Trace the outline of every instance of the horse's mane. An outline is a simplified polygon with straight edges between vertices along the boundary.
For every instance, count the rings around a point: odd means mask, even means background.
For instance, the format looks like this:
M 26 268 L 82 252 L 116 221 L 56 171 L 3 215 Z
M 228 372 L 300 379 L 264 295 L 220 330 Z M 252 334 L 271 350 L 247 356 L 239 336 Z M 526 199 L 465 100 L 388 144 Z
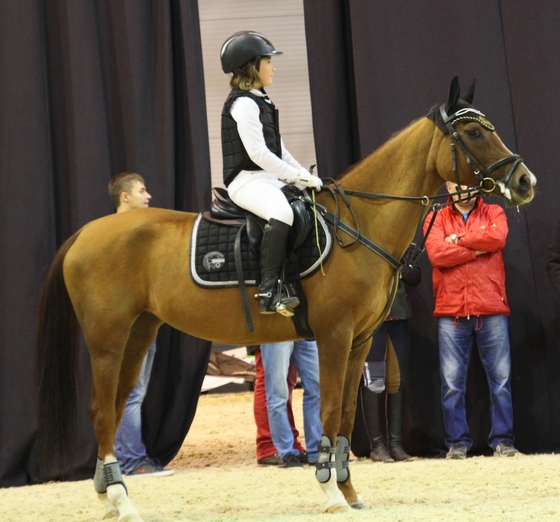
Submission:
M 389 145 L 392 141 L 400 136 L 407 130 L 414 126 L 414 125 L 427 117 L 423 116 L 411 121 L 407 126 L 400 129 L 396 131 L 391 134 L 387 141 L 375 149 L 371 151 L 365 156 L 345 169 L 336 179 L 340 181 L 347 175 L 352 172 L 358 168 L 367 160 L 374 154 Z

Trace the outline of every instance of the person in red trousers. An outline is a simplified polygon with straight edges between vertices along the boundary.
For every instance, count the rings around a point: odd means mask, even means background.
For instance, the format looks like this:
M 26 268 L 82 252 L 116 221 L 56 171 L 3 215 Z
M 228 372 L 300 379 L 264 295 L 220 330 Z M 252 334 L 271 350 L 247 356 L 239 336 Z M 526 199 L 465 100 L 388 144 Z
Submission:
M 265 386 L 265 374 L 262 362 L 260 349 L 257 345 L 254 350 L 255 359 L 256 375 L 254 386 L 254 416 L 257 429 L 256 442 L 256 446 L 257 464 L 265 466 L 281 466 L 283 461 L 277 452 L 272 440 L 269 426 Z M 300 462 L 307 463 L 307 453 L 302 445 L 299 441 L 299 433 L 295 425 L 291 402 L 291 393 L 297 382 L 297 372 L 295 366 L 291 363 L 288 375 L 288 384 L 290 395 L 288 402 L 288 416 L 294 437 L 294 449 L 298 450 Z

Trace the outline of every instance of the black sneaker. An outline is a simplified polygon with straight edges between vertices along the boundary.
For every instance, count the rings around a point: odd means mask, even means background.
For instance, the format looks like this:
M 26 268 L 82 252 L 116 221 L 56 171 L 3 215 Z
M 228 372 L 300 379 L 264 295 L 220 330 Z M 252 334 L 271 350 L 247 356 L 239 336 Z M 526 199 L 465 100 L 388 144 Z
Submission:
M 269 466 L 278 466 L 283 464 L 283 461 L 277 453 L 276 454 L 266 457 L 257 460 L 258 465 Z
M 512 457 L 520 453 L 513 445 L 510 441 L 505 441 L 498 444 L 494 450 L 494 456 Z
M 467 455 L 467 447 L 462 444 L 451 445 L 445 459 L 466 459 Z
M 300 461 L 299 459 L 299 455 L 288 455 L 284 460 L 282 467 L 284 468 L 288 468 L 303 467 L 303 465 Z
M 301 464 L 308 464 L 309 462 L 309 455 L 307 451 L 304 450 L 299 453 L 298 458 Z
M 145 462 L 126 475 L 129 476 L 142 476 L 161 477 L 173 475 L 176 471 L 173 469 L 165 469 L 157 460 L 153 459 L 154 460 L 147 459 Z

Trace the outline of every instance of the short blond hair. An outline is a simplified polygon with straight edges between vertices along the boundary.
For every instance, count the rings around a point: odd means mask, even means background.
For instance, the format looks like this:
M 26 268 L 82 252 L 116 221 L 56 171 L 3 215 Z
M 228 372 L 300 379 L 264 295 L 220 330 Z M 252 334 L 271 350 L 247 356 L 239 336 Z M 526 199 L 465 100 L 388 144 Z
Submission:
M 263 85 L 260 75 L 257 69 L 256 70 L 255 59 L 241 67 L 245 75 L 234 73 L 230 80 L 230 87 L 233 89 L 239 89 L 249 91 L 252 89 L 261 89 Z M 263 56 L 261 59 L 267 58 Z
M 136 173 L 127 171 L 116 174 L 110 181 L 108 187 L 109 196 L 116 209 L 118 209 L 121 203 L 120 196 L 123 192 L 131 192 L 133 187 L 134 182 L 139 182 L 145 184 L 143 177 Z

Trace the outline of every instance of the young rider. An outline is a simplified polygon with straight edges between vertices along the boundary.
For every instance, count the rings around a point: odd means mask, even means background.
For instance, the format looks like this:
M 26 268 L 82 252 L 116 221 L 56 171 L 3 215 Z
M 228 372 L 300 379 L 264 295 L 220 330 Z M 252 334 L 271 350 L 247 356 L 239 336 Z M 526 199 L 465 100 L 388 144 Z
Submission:
M 261 279 L 259 290 L 261 314 L 278 312 L 286 316 L 293 316 L 293 310 L 299 303 L 298 298 L 288 296 L 279 281 L 285 256 L 286 245 L 293 221 L 293 212 L 281 188 L 287 183 L 318 190 L 322 189 L 322 181 L 302 167 L 285 148 L 280 135 L 278 123 L 278 112 L 263 89 L 272 84 L 275 68 L 272 64 L 272 56 L 280 54 L 266 37 L 254 31 L 240 31 L 229 37 L 221 47 L 221 62 L 224 73 L 233 73 L 230 82 L 231 90 L 224 104 L 221 121 L 224 183 L 233 202 L 267 221 L 261 246 L 260 260 L 261 266 Z

